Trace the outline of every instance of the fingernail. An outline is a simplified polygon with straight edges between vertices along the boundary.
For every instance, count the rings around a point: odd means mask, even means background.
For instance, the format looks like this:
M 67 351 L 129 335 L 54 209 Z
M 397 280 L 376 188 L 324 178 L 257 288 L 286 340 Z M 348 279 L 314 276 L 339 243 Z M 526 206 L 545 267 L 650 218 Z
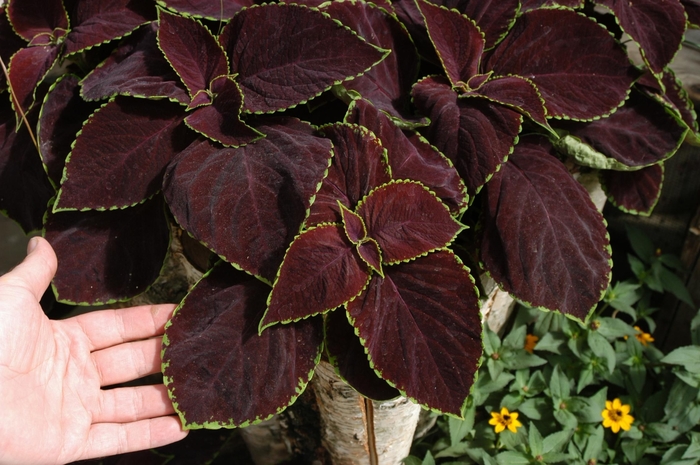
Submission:
M 31 253 L 35 250 L 39 243 L 39 239 L 37 237 L 33 237 L 28 243 L 27 248 L 27 254 Z

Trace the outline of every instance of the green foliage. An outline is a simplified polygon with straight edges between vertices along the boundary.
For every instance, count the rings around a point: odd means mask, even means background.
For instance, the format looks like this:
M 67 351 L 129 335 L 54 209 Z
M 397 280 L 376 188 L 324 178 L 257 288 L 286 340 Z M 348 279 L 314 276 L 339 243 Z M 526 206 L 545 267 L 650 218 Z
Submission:
M 484 337 L 484 358 L 477 381 L 464 410 L 464 419 L 440 418 L 434 431 L 414 445 L 413 454 L 406 462 L 412 464 L 477 464 L 481 465 L 520 464 L 700 464 L 700 312 L 693 320 L 690 328 L 693 345 L 676 348 L 665 355 L 653 345 L 654 309 L 650 303 L 655 292 L 670 292 L 681 300 L 692 303 L 689 293 L 676 273 L 683 268 L 677 258 L 659 252 L 642 232 L 630 229 L 628 235 L 635 254 L 628 257 L 636 279 L 613 284 L 586 326 L 563 315 L 520 306 L 513 319 L 512 327 L 501 337 L 486 327 Z M 489 422 L 503 407 L 522 424 L 515 433 L 507 429 L 497 434 Z

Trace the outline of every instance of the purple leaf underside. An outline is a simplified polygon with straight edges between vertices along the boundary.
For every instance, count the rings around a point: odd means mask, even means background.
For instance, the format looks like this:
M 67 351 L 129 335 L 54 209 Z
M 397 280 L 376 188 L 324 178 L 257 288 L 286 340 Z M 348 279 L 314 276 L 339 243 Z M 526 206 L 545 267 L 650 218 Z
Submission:
M 106 99 L 118 94 L 151 98 L 167 98 L 185 104 L 190 103 L 190 97 L 181 81 L 158 47 L 156 37 L 158 23 L 154 22 L 143 27 L 123 41 L 115 50 L 101 65 L 86 76 L 81 83 L 81 95 L 88 100 L 97 100 Z
M 406 30 L 397 19 L 371 4 L 363 2 L 332 2 L 325 7 L 324 11 L 348 26 L 369 42 L 391 52 L 385 59 L 361 76 L 344 83 L 345 88 L 357 92 L 380 109 L 400 119 L 412 121 L 416 119 L 410 110 L 410 89 L 418 72 L 419 60 L 417 51 Z
M 529 117 L 534 121 L 543 126 L 548 127 L 544 104 L 535 86 L 523 78 L 516 76 L 508 76 L 491 79 L 484 83 L 475 93 L 494 101 L 513 108 Z
M 175 155 L 185 148 L 191 140 L 191 134 L 183 130 L 181 123 L 184 116 L 183 107 L 173 102 L 118 97 L 93 114 L 83 127 L 66 164 L 65 178 L 61 187 L 55 209 L 83 209 L 120 208 L 136 204 L 160 191 L 165 168 Z
M 51 45 L 35 46 L 22 49 L 15 53 L 10 61 L 8 71 L 9 81 L 21 110 L 25 113 L 32 107 L 35 101 L 35 93 L 36 89 L 57 60 L 59 53 L 59 47 Z
M 207 90 L 212 80 L 217 77 L 228 75 L 229 71 L 226 55 L 214 36 L 206 27 L 194 19 L 186 18 L 160 10 L 159 17 L 158 44 L 166 58 L 187 88 L 191 96 L 202 90 Z
M 163 353 L 163 374 L 171 398 L 186 428 L 210 428 L 246 426 L 274 415 L 292 403 L 308 383 L 320 355 L 323 333 L 321 319 L 311 319 L 294 324 L 277 326 L 258 336 L 257 329 L 270 289 L 268 285 L 222 262 L 203 278 L 190 292 L 171 319 L 165 333 L 166 341 Z
M 69 24 L 68 16 L 61 0 L 14 0 L 8 4 L 7 11 L 9 19 L 15 31 L 27 41 L 32 41 L 35 37 L 46 35 L 51 37 L 56 29 L 69 30 Z
M 657 164 L 636 171 L 626 172 L 606 170 L 600 172 L 601 183 L 608 197 L 613 204 L 625 212 L 647 216 L 651 214 L 660 196 L 664 175 L 664 169 L 663 164 Z
M 613 12 L 623 30 L 634 40 L 639 44 L 643 57 L 652 71 L 657 74 L 661 74 L 680 48 L 686 25 L 686 19 L 684 7 L 678 0 L 668 0 L 661 2 L 654 0 L 617 1 L 612 0 L 594 0 L 597 4 L 605 6 Z
M 453 218 L 445 205 L 420 183 L 407 181 L 393 181 L 372 191 L 358 206 L 357 212 L 367 226 L 367 235 L 378 242 L 384 263 L 389 264 L 410 260 L 434 250 L 449 245 L 463 226 Z
M 593 119 L 610 113 L 623 102 L 637 73 L 631 65 L 625 52 L 608 31 L 590 19 L 570 10 L 554 9 L 540 9 L 525 13 L 519 17 L 510 33 L 496 48 L 484 67 L 485 71 L 492 70 L 498 75 L 517 75 L 533 81 L 544 99 L 548 117 L 580 119 Z
M 67 55 L 79 52 L 109 41 L 123 37 L 142 25 L 156 18 L 156 10 L 153 3 L 149 1 L 116 0 L 118 1 L 76 1 L 70 14 L 71 20 L 71 29 L 65 40 L 65 54 Z
M 471 19 L 476 22 L 480 30 L 485 36 L 485 46 L 490 49 L 498 42 L 499 42 L 512 26 L 519 11 L 519 4 L 518 0 L 442 0 L 431 2 L 450 8 L 454 8 Z
M 479 73 L 479 65 L 485 45 L 484 38 L 475 23 L 470 19 L 454 10 L 443 8 L 423 0 L 418 0 L 419 8 L 421 9 L 429 36 L 451 83 L 453 88 L 461 88 L 468 91 L 467 81 L 472 77 Z
M 59 301 L 70 303 L 95 304 L 126 300 L 146 291 L 159 275 L 169 247 L 170 235 L 167 221 L 164 212 L 162 199 L 156 198 L 139 205 L 122 210 L 79 212 L 61 212 L 48 215 L 44 235 L 54 248 L 59 262 L 57 273 L 53 281 L 54 291 Z
M 571 134 L 592 147 L 597 151 L 629 167 L 642 167 L 657 163 L 673 155 L 683 140 L 687 129 L 680 126 L 672 116 L 665 112 L 663 107 L 653 100 L 633 92 L 629 100 L 611 116 L 588 123 L 564 122 L 559 126 L 567 130 Z
M 498 284 L 517 298 L 535 306 L 557 311 L 585 320 L 608 286 L 611 267 L 609 241 L 604 221 L 584 188 L 574 180 L 560 161 L 553 156 L 551 146 L 539 138 L 529 138 L 521 141 L 508 161 L 487 185 L 483 218 L 483 235 L 481 243 L 481 253 L 484 266 Z
M 320 129 L 321 134 L 332 142 L 334 155 L 331 165 L 312 206 L 308 217 L 305 222 L 306 227 L 329 222 L 341 222 L 341 218 L 338 201 L 348 208 L 354 210 L 358 202 L 374 188 L 387 182 L 391 179 L 384 148 L 374 134 L 361 126 L 345 124 L 335 124 L 325 126 Z
M 450 159 L 463 179 L 471 196 L 475 195 L 499 168 L 511 152 L 521 128 L 522 115 L 504 106 L 482 98 L 460 98 L 450 87 L 444 78 L 434 77 L 419 81 L 413 88 L 414 102 L 419 109 L 431 119 L 431 124 L 426 133 L 426 138 Z
M 450 251 L 440 251 L 410 262 L 385 268 L 386 278 L 374 276 L 366 290 L 348 305 L 348 314 L 377 372 L 403 393 L 419 403 L 444 412 L 461 415 L 462 406 L 469 393 L 482 351 L 478 297 L 469 272 Z
M 326 348 L 332 363 L 336 368 L 340 376 L 357 391 L 364 396 L 377 401 L 386 401 L 399 396 L 400 392 L 378 376 L 371 367 L 368 360 L 363 347 L 354 332 L 353 326 L 347 322 L 346 312 L 342 309 L 328 313 L 325 322 L 325 330 L 326 336 L 325 340 Z
M 227 21 L 243 8 L 254 4 L 254 0 L 223 0 L 219 1 L 203 0 L 158 0 L 158 3 L 164 5 L 168 8 L 186 15 L 219 21 Z
M 312 198 L 327 169 L 331 155 L 331 143 L 326 139 L 314 136 L 312 126 L 292 118 L 276 118 L 268 117 L 265 124 L 258 124 L 254 128 L 267 135 L 264 139 L 240 148 L 221 148 L 208 141 L 199 141 L 179 155 L 168 171 L 164 184 L 164 190 L 170 209 L 181 226 L 219 255 L 250 273 L 272 281 L 290 243 L 298 233 Z
M 387 151 L 393 179 L 408 179 L 420 181 L 434 192 L 448 207 L 453 215 L 457 215 L 467 208 L 466 188 L 457 171 L 448 159 L 426 141 L 415 133 L 401 130 L 382 112 L 364 99 L 354 100 L 346 117 L 346 122 L 360 124 L 376 134 Z
M 354 32 L 339 25 L 319 11 L 293 4 L 269 4 L 249 8 L 238 13 L 225 28 L 220 38 L 230 60 L 232 74 L 238 74 L 238 80 L 244 95 L 244 110 L 248 112 L 272 112 L 292 107 L 319 95 L 333 85 L 362 74 L 384 58 L 388 52 L 377 48 L 360 39 Z
M 280 322 L 287 323 L 332 310 L 344 304 L 359 294 L 370 279 L 370 273 L 366 265 L 355 250 L 355 246 L 348 240 L 341 225 L 327 224 L 305 231 L 294 240 L 286 254 L 270 296 L 268 308 L 260 325 L 262 329 Z
M 66 159 L 71 149 L 71 145 L 84 122 L 97 108 L 96 104 L 83 101 L 79 94 L 78 77 L 74 75 L 64 75 L 49 92 L 43 104 L 39 121 L 37 136 L 41 151 L 42 160 L 52 181 L 56 186 L 60 185 Z

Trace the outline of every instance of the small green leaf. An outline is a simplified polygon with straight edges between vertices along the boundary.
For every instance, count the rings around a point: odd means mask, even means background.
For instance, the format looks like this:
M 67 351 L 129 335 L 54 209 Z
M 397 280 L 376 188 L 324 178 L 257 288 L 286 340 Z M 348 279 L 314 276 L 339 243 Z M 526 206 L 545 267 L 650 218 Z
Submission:
M 501 346 L 501 342 L 497 334 L 490 329 L 488 325 L 484 325 L 484 335 L 487 337 L 483 337 L 484 350 L 486 355 L 491 355 L 494 353 L 498 352 Z
M 578 424 L 578 420 L 574 414 L 567 410 L 561 409 L 553 411 L 555 419 L 566 429 L 575 429 Z
M 547 333 L 541 337 L 535 346 L 535 350 L 552 352 L 558 354 L 560 353 L 560 347 L 565 341 L 560 333 Z
M 551 408 L 545 399 L 541 397 L 534 397 L 524 401 L 518 408 L 518 411 L 529 418 L 533 420 L 539 420 L 551 410 Z
M 504 367 L 504 363 L 500 359 L 496 360 L 491 357 L 488 357 L 487 362 L 487 367 L 490 376 L 492 380 L 497 380 L 503 371 Z
M 450 442 L 452 446 L 456 445 L 474 428 L 475 411 L 476 407 L 473 402 L 464 412 L 464 421 L 453 417 L 448 417 L 448 424 L 450 436 Z
M 637 256 L 646 263 L 650 262 L 655 253 L 655 248 L 653 243 L 647 235 L 639 229 L 631 226 L 626 226 L 626 230 L 629 242 L 633 250 Z
M 679 437 L 681 433 L 671 425 L 664 423 L 657 422 L 655 423 L 648 423 L 643 434 L 647 435 L 654 440 L 666 443 L 672 442 Z
M 592 367 L 593 366 L 589 365 L 581 369 L 579 379 L 577 384 L 577 388 L 576 392 L 579 393 L 586 387 L 590 385 L 594 382 L 594 372 Z
M 522 349 L 525 344 L 525 337 L 527 333 L 527 328 L 525 325 L 521 325 L 520 327 L 514 328 L 504 337 L 503 342 L 503 346 L 512 349 Z
M 591 461 L 596 459 L 601 452 L 603 447 L 604 435 L 604 429 L 602 425 L 597 427 L 594 431 L 588 438 L 585 450 L 584 449 L 583 460 L 588 463 L 595 463 Z
M 616 360 L 616 354 L 614 349 L 607 339 L 598 332 L 596 331 L 590 331 L 588 334 L 588 344 L 595 355 L 606 360 L 609 373 L 612 374 L 615 368 Z
M 410 455 L 402 460 L 402 462 L 406 465 L 420 465 L 422 464 L 422 460 L 417 457 Z
M 554 369 L 551 376 L 550 381 L 550 393 L 553 398 L 560 400 L 567 399 L 570 395 L 570 381 L 557 365 Z
M 603 336 L 609 340 L 617 339 L 626 336 L 635 336 L 636 331 L 632 326 L 617 318 L 603 317 L 597 320 L 599 325 L 597 331 Z
M 534 354 L 531 354 L 521 349 L 510 353 L 503 357 L 503 363 L 506 368 L 510 370 L 518 370 L 531 367 L 540 366 L 546 364 L 547 360 L 540 357 Z
M 602 420 L 601 412 L 605 409 L 605 402 L 607 399 L 607 387 L 604 387 L 595 394 L 587 399 L 588 406 L 584 409 L 580 410 L 578 413 L 579 420 L 583 423 L 600 423 Z
M 497 463 L 500 465 L 513 465 L 530 464 L 530 458 L 526 455 L 522 453 L 518 452 L 510 451 L 504 451 L 496 456 Z
M 670 292 L 680 300 L 686 303 L 693 308 L 695 307 L 693 300 L 685 284 L 675 273 L 660 265 L 658 269 L 658 276 L 662 286 L 666 291 Z
M 651 444 L 651 441 L 645 440 L 623 440 L 621 448 L 625 456 L 630 462 L 634 464 L 640 461 L 646 451 Z
M 435 465 L 436 463 L 434 458 L 430 451 L 427 451 L 425 456 L 421 464 L 422 465 Z
M 545 451 L 544 449 L 543 438 L 541 434 L 534 424 L 533 422 L 529 427 L 529 437 L 528 435 L 530 449 L 532 456 L 541 456 Z
M 660 465 L 695 465 L 698 461 L 695 459 L 683 459 L 683 456 L 688 449 L 688 445 L 676 445 L 667 450 L 664 454 L 661 459 Z
M 700 346 L 683 346 L 685 347 L 680 347 L 674 350 L 661 359 L 661 362 L 674 365 L 681 365 L 688 371 L 696 374 L 700 374 Z

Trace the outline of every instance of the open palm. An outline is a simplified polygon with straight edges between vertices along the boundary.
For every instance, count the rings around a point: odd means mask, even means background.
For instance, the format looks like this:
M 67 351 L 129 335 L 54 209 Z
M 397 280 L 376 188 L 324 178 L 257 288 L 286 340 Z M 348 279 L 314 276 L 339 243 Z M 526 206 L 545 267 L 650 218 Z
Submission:
M 31 253 L 12 271 L 0 277 L 0 464 L 61 464 L 83 459 L 111 455 L 165 445 L 185 437 L 163 385 L 101 389 L 160 371 L 160 349 L 163 327 L 174 307 L 170 305 L 147 306 L 94 312 L 59 321 L 47 319 L 38 303 L 56 270 L 56 257 L 48 242 L 36 237 L 30 244 Z

